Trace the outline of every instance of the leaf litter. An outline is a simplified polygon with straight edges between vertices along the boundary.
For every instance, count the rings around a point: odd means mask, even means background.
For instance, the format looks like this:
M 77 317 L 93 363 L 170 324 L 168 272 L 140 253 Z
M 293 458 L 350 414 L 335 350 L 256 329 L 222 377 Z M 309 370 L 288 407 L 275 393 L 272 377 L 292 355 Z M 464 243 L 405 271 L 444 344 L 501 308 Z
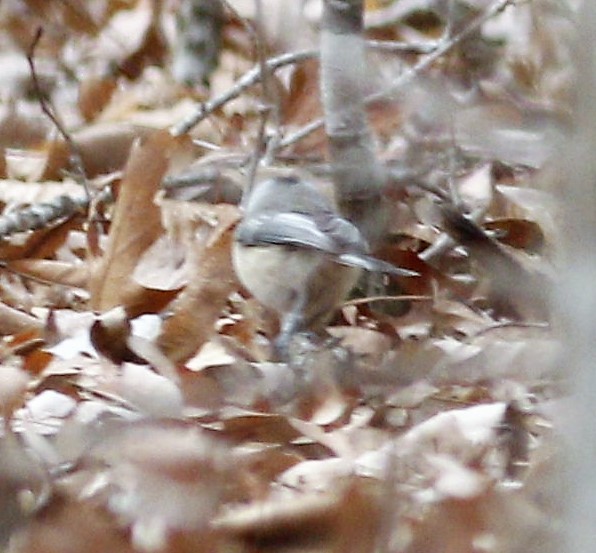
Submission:
M 0 52 L 15 66 L 3 89 L 7 102 L 0 119 L 0 222 L 13 213 L 67 196 L 81 199 L 73 214 L 3 234 L 0 285 L 0 405 L 3 425 L 0 441 L 0 541 L 11 551 L 270 551 L 535 551 L 556 550 L 560 520 L 561 440 L 556 427 L 567 389 L 553 317 L 541 292 L 553 284 L 559 220 L 550 159 L 564 133 L 570 86 L 565 45 L 549 38 L 568 31 L 568 20 L 548 2 L 510 7 L 429 66 L 403 93 L 369 108 L 379 156 L 390 168 L 410 171 L 416 178 L 390 192 L 396 215 L 383 258 L 421 273 L 417 278 L 360 287 L 329 326 L 329 339 L 297 344 L 292 366 L 267 360 L 277 323 L 242 288 L 233 273 L 230 252 L 241 184 L 260 132 L 262 96 L 258 85 L 245 87 L 240 79 L 258 61 L 246 53 L 254 38 L 253 4 L 232 0 L 223 22 L 220 61 L 208 82 L 183 85 L 172 80 L 176 2 L 123 1 L 51 2 L 2 3 Z M 440 6 L 423 2 L 366 2 L 370 38 L 395 43 L 433 42 L 446 20 Z M 273 80 L 282 103 L 280 132 L 288 136 L 320 116 L 317 60 L 290 63 Z M 21 29 L 52 25 L 40 41 L 36 62 L 47 94 L 81 152 L 91 200 L 70 173 L 69 152 L 30 91 L 30 75 L 19 69 L 29 44 Z M 308 2 L 299 17 L 305 33 L 280 33 L 278 8 L 264 11 L 263 36 L 270 57 L 316 47 L 319 2 Z M 300 165 L 321 179 L 326 175 L 324 134 L 313 134 L 273 154 L 272 166 Z M 374 86 L 395 78 L 424 55 L 385 50 L 370 55 Z M 228 96 L 235 101 L 223 102 L 181 138 L 167 131 L 194 113 L 198 104 Z M 494 3 L 454 1 L 455 28 Z M 469 218 L 445 210 L 440 196 L 447 194 L 471 213 Z M 298 9 L 290 0 L 279 2 L 281 11 Z

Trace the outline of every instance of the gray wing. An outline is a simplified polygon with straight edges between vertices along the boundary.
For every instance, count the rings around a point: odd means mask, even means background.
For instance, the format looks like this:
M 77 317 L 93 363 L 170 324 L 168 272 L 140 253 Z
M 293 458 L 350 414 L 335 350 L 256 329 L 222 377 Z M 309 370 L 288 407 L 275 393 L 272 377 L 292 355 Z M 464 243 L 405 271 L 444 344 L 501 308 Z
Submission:
M 241 222 L 236 230 L 236 239 L 239 243 L 249 246 L 268 245 L 266 244 L 293 246 L 318 250 L 331 254 L 341 253 L 332 235 L 318 227 L 315 221 L 312 217 L 297 213 L 287 212 L 280 212 L 276 213 L 265 213 L 261 215 L 248 217 Z
M 257 216 L 249 217 L 240 223 L 236 230 L 236 241 L 246 246 L 281 245 L 317 250 L 332 257 L 337 263 L 360 268 L 374 272 L 380 272 L 402 276 L 416 276 L 418 273 L 398 268 L 389 263 L 377 259 L 367 254 L 368 245 L 355 226 L 348 221 L 330 213 L 321 214 L 315 219 L 303 214 L 291 212 L 281 212 L 277 213 L 267 213 Z

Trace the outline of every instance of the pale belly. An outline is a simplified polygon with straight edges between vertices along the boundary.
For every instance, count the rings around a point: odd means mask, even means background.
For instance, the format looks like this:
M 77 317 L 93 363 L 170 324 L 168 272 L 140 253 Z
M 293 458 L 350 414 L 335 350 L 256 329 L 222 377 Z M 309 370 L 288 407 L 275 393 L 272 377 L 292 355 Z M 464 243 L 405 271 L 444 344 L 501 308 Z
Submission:
M 282 316 L 295 308 L 300 294 L 304 294 L 306 306 L 304 310 L 305 327 L 318 331 L 322 325 L 326 324 L 333 315 L 335 309 L 343 300 L 355 284 L 360 273 L 360 269 L 339 265 L 328 258 L 310 250 L 277 246 L 240 247 L 237 243 L 233 246 L 233 262 L 238 278 L 260 303 Z

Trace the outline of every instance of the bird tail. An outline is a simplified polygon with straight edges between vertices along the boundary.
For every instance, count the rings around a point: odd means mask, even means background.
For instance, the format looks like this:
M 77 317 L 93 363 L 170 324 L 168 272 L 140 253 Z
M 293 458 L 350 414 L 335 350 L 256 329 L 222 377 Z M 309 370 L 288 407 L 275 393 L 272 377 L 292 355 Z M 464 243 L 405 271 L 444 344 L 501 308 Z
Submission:
M 362 254 L 343 253 L 336 258 L 337 262 L 341 264 L 361 268 L 370 272 L 378 272 L 397 276 L 410 277 L 419 276 L 419 273 L 410 270 L 397 267 L 392 264 L 370 256 Z

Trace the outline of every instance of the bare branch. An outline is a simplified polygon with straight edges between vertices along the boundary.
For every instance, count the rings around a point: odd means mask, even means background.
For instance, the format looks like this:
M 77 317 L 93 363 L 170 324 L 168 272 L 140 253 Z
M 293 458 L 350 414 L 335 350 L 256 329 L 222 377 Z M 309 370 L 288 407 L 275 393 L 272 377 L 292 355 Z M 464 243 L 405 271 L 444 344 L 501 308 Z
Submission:
M 170 131 L 173 135 L 178 136 L 189 132 L 192 128 L 205 119 L 215 111 L 237 97 L 252 86 L 260 82 L 262 75 L 260 66 L 256 66 L 245 74 L 227 91 L 216 98 L 200 104 L 195 112 L 186 119 L 171 127 Z M 286 54 L 267 60 L 266 64 L 268 71 L 275 71 L 282 67 L 317 57 L 318 53 L 313 50 L 306 50 L 297 52 Z
M 82 206 L 88 205 L 86 198 L 73 199 L 70 196 L 62 195 L 56 198 L 51 202 L 46 202 L 34 205 L 0 216 L 0 239 L 15 233 L 30 230 L 41 229 L 56 221 L 68 218 L 80 210 Z
M 81 153 L 78 146 L 60 120 L 58 116 L 55 108 L 51 105 L 50 101 L 44 94 L 37 75 L 35 64 L 35 53 L 38 45 L 43 35 L 43 28 L 39 27 L 27 54 L 27 60 L 30 70 L 34 89 L 42 110 L 52 122 L 69 147 L 70 153 L 70 161 L 74 172 L 73 176 L 78 183 L 82 185 L 88 198 L 90 198 L 90 193 Z
M 368 105 L 382 99 L 385 99 L 396 93 L 412 82 L 419 74 L 428 68 L 436 61 L 489 20 L 509 6 L 514 4 L 514 0 L 496 0 L 485 12 L 476 18 L 459 32 L 441 43 L 434 51 L 424 57 L 417 63 L 394 80 L 390 86 L 365 98 L 365 104 Z M 289 146 L 304 138 L 313 132 L 323 127 L 325 120 L 321 118 L 312 122 L 291 134 L 280 142 L 280 149 Z
M 35 204 L 0 215 L 0 239 L 8 237 L 16 233 L 41 229 L 69 218 L 78 212 L 83 213 L 88 209 L 90 202 L 89 197 L 85 195 L 75 198 L 65 195 L 60 195 L 51 201 Z M 96 195 L 96 201 L 108 202 L 113 200 L 111 190 L 109 186 Z

